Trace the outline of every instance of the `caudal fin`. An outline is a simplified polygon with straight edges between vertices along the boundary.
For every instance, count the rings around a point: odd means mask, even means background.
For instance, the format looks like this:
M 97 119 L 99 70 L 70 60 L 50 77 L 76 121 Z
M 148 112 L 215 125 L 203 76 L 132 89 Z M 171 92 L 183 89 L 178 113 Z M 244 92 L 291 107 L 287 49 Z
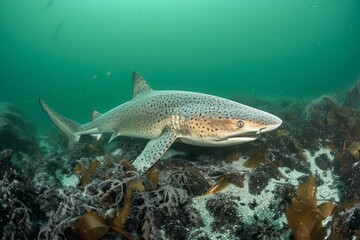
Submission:
M 39 102 L 42 109 L 49 117 L 54 124 L 68 137 L 68 142 L 69 146 L 70 146 L 79 140 L 80 136 L 81 135 L 76 132 L 78 132 L 81 125 L 76 122 L 65 117 L 59 114 L 53 110 L 40 98 L 39 97 Z

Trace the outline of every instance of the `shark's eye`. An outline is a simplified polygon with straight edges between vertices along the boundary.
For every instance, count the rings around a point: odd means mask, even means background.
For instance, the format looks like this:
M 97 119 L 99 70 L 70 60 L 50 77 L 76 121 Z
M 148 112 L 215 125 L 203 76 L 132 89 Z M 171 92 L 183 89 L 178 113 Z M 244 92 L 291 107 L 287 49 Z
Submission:
M 244 127 L 244 122 L 240 120 L 237 122 L 237 127 L 240 128 Z

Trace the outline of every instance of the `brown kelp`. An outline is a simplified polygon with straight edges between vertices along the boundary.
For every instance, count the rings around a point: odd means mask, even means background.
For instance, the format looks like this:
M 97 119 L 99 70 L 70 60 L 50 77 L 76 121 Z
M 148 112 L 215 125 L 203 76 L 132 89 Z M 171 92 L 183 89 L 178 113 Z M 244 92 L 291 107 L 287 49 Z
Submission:
M 330 202 L 325 202 L 317 206 L 316 193 L 316 184 L 314 176 L 309 176 L 307 180 L 303 183 L 298 186 L 297 193 L 291 200 L 291 205 L 286 207 L 285 212 L 289 227 L 292 229 L 293 234 L 297 240 L 309 239 L 318 240 L 325 238 L 325 232 L 322 225 L 322 221 L 328 217 L 332 212 L 335 206 L 336 205 Z

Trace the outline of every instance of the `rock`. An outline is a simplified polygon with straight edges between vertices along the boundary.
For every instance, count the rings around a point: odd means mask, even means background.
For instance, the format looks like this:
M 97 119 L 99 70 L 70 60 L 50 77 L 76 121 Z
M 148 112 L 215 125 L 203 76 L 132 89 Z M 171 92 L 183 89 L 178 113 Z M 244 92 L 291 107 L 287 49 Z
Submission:
M 238 211 L 238 200 L 234 197 L 227 196 L 221 193 L 215 198 L 209 199 L 206 203 L 206 207 L 210 214 L 214 218 L 214 222 L 210 225 L 214 232 L 224 233 L 229 230 L 233 231 L 237 228 L 233 228 L 234 224 L 240 224 L 236 226 L 239 227 L 242 219 L 241 215 Z
M 316 123 L 320 122 L 324 123 L 326 119 L 326 113 L 333 109 L 336 104 L 334 99 L 332 97 L 328 96 L 323 96 L 319 98 L 314 100 L 305 107 L 304 113 L 305 119 L 311 122 Z
M 343 105 L 349 107 L 356 107 L 357 103 L 358 104 L 360 97 L 360 78 L 356 83 L 349 88 L 345 96 Z
M 172 187 L 181 188 L 186 190 L 189 196 L 194 197 L 194 196 L 198 196 L 204 193 L 210 188 L 210 184 L 209 183 L 202 174 L 201 172 L 194 167 L 183 167 L 185 168 L 181 168 L 175 169 L 176 170 L 170 172 L 170 176 L 168 178 L 168 182 Z
M 358 163 L 355 164 L 353 164 L 349 171 L 344 177 L 345 186 L 344 193 L 344 197 L 348 202 L 353 201 L 360 198 L 360 191 L 359 187 L 360 183 L 360 164 Z
M 36 145 L 35 141 L 35 137 L 36 133 L 35 126 L 27 120 L 23 112 L 17 107 L 11 104 L 7 103 L 0 103 L 0 149 L 9 148 L 13 149 L 14 151 L 18 151 L 29 152 L 30 148 Z
M 330 170 L 332 167 L 332 165 L 329 158 L 328 158 L 327 154 L 324 154 L 324 153 L 320 155 L 315 158 L 315 162 L 318 167 L 322 170 L 327 171 L 325 170 Z
M 0 168 L 0 210 L 1 214 L 0 219 L 0 232 L 3 239 L 36 239 L 40 220 L 44 217 L 39 210 L 39 206 L 35 201 L 37 194 L 33 189 L 32 184 L 26 177 L 22 175 L 20 171 L 11 163 L 12 151 L 7 149 L 8 150 L 0 151 L 0 162 L 1 166 L 7 166 L 4 168 Z
M 273 167 L 269 165 L 261 165 L 250 175 L 249 182 L 249 193 L 255 195 L 259 195 L 267 186 L 271 180 L 272 179 L 279 179 L 279 173 L 278 169 Z
M 6 171 L 11 167 L 11 163 L 10 161 L 12 157 L 13 153 L 14 152 L 10 149 L 4 149 L 4 150 L 0 152 L 0 164 L 1 166 L 0 171 L 0 175 L 3 176 Z

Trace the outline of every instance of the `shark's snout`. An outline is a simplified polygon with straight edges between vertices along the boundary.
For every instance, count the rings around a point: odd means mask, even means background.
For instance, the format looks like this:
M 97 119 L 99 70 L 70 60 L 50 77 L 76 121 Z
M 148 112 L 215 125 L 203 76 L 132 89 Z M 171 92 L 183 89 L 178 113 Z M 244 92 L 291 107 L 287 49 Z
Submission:
M 282 124 L 282 120 L 279 118 L 273 115 L 271 115 L 271 119 L 269 119 L 268 124 L 267 122 L 266 126 L 261 128 L 258 133 L 262 133 L 269 132 L 276 129 L 277 128 Z
M 259 131 L 259 133 L 264 133 L 272 131 L 278 128 L 281 124 L 282 123 L 278 123 L 280 124 L 270 125 L 266 127 L 261 128 Z

